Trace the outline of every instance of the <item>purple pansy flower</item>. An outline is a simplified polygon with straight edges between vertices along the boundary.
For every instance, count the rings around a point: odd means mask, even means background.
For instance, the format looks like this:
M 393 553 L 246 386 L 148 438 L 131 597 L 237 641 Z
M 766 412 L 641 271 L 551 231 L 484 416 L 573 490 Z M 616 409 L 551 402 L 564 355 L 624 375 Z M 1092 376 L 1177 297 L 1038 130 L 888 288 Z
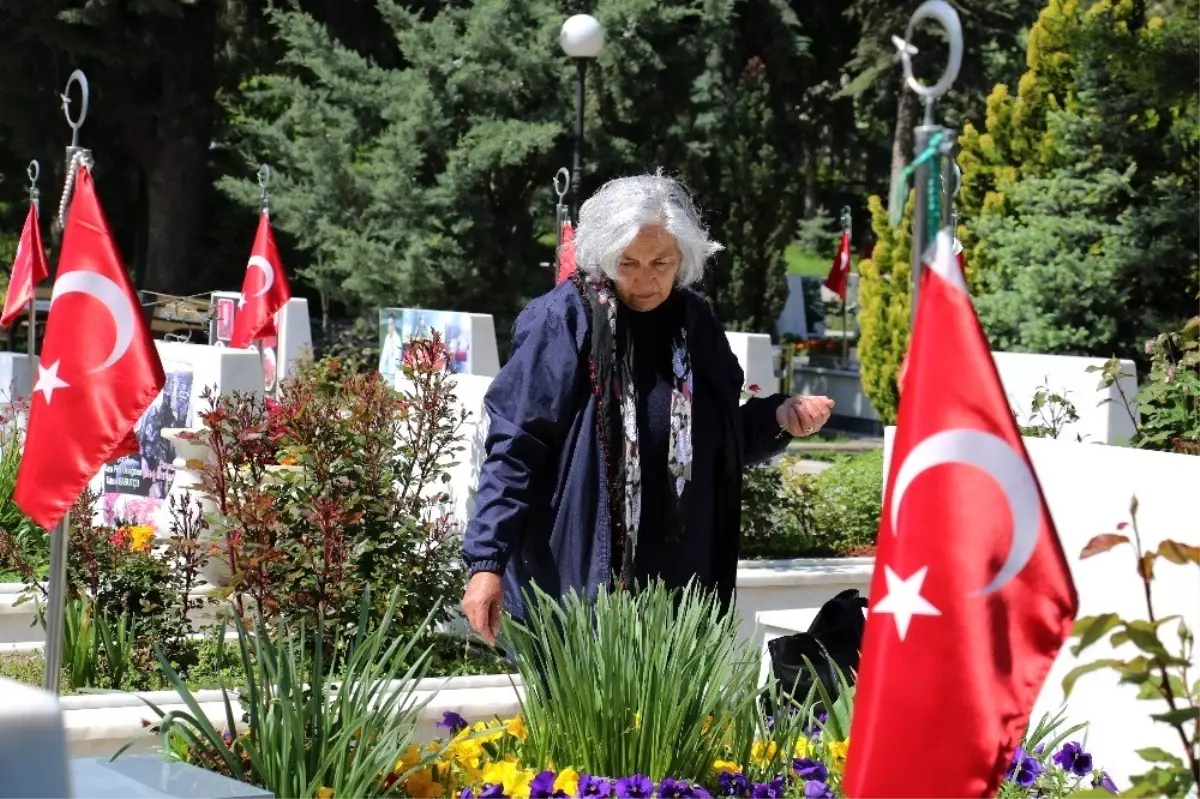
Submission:
M 458 799 L 473 799 L 473 792 L 471 788 L 467 787 L 468 788 L 463 788 L 459 795 Z
M 1114 795 L 1118 794 L 1119 792 L 1115 783 L 1107 773 L 1103 772 L 1093 778 L 1093 787 L 1099 787 Z
M 636 774 L 629 777 L 618 779 L 616 783 L 616 796 L 620 799 L 648 799 L 653 795 L 654 787 L 652 781 L 644 775 Z
M 751 789 L 751 795 L 752 799 L 782 799 L 784 792 L 783 778 L 777 778 L 769 782 L 754 784 Z
M 662 799 L 683 799 L 689 795 L 689 785 L 684 781 L 678 781 L 671 778 L 665 778 L 660 782 L 656 796 Z
M 593 776 L 586 773 L 580 775 L 578 791 L 578 797 L 607 797 L 611 796 L 613 789 L 612 781 L 602 778 Z
M 801 758 L 793 760 L 793 769 L 800 778 L 806 781 L 826 782 L 828 778 L 828 768 L 822 763 L 809 758 Z
M 834 795 L 828 786 L 824 781 L 812 779 L 804 782 L 804 794 L 807 799 L 834 799 Z
M 701 785 L 689 785 L 684 799 L 712 799 L 712 798 L 708 791 Z
M 719 796 L 730 797 L 739 797 L 744 798 L 749 796 L 749 785 L 744 775 L 738 773 L 726 772 L 722 772 L 718 779 Z
M 556 796 L 554 786 L 556 776 L 555 772 L 546 770 L 538 773 L 533 779 L 530 784 L 530 799 L 550 799 Z
M 442 720 L 438 722 L 436 726 L 447 729 L 456 734 L 469 726 L 467 721 L 459 714 L 453 711 L 446 711 L 443 716 Z
M 1022 787 L 1028 788 L 1033 786 L 1044 769 L 1043 765 L 1035 758 L 1031 757 L 1022 747 L 1018 747 L 1015 752 L 1006 775 L 1007 779 Z
M 481 789 L 479 795 L 479 799 L 503 799 L 504 795 L 504 789 L 503 784 L 485 784 Z
M 1093 760 L 1091 755 L 1083 751 L 1081 745 L 1076 742 L 1067 742 L 1052 758 L 1054 763 L 1080 777 L 1087 776 L 1093 772 Z

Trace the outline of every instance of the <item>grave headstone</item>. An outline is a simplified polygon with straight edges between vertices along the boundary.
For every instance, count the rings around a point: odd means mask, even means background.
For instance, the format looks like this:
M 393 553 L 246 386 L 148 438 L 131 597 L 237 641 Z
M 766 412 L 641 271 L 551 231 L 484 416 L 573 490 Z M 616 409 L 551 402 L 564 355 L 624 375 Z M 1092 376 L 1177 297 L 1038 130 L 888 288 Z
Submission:
M 491 315 L 439 310 L 386 307 L 379 311 L 380 341 L 379 371 L 392 383 L 401 375 L 406 344 L 412 337 L 437 331 L 446 347 L 446 367 L 451 373 L 494 377 L 500 368 L 494 321 Z
M 748 390 L 749 386 L 758 386 L 757 396 L 766 396 L 776 393 L 779 389 L 779 382 L 774 370 L 772 345 L 770 336 L 763 334 L 732 332 L 725 333 L 732 350 L 743 370 L 745 380 L 743 388 Z
M 73 796 L 68 768 L 67 746 L 62 714 L 57 697 L 47 691 L 0 677 L 0 799 L 57 799 Z

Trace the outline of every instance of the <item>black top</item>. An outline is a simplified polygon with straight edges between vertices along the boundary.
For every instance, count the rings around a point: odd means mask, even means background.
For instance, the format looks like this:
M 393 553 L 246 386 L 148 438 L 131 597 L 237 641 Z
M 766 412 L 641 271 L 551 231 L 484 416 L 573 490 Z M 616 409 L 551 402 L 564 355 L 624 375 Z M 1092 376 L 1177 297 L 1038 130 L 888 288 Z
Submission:
M 693 447 L 692 481 L 685 492 L 685 522 L 681 541 L 674 538 L 674 531 L 679 530 L 673 484 L 668 467 L 670 408 L 674 380 L 672 372 L 672 346 L 684 322 L 684 307 L 678 296 L 674 295 L 652 311 L 638 312 L 622 307 L 622 326 L 632 338 L 635 350 L 634 370 L 638 401 L 637 416 L 642 479 L 641 521 L 635 558 L 635 579 L 640 583 L 661 578 L 669 587 L 683 587 L 693 577 L 706 586 L 714 582 L 713 560 L 715 543 L 717 453 L 723 444 L 723 427 L 701 381 L 694 380 L 692 431 Z

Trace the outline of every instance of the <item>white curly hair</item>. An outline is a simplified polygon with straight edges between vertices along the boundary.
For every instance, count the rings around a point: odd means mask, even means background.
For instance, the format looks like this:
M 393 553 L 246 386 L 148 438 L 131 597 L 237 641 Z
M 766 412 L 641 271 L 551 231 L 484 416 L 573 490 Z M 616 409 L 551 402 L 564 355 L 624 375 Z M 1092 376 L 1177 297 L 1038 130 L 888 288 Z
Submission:
M 661 225 L 675 237 L 682 257 L 676 283 L 681 286 L 689 286 L 701 280 L 707 260 L 724 247 L 711 239 L 687 190 L 680 182 L 664 175 L 660 172 L 621 178 L 607 182 L 581 206 L 574 242 L 577 266 L 590 280 L 605 277 L 616 281 L 619 257 L 645 225 Z

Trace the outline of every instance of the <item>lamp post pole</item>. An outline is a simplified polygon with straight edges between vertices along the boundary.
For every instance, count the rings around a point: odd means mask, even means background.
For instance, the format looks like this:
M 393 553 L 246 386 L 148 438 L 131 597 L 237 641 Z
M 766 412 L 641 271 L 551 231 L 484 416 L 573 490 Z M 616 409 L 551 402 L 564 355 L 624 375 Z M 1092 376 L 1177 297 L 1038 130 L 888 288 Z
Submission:
M 584 58 L 576 58 L 577 75 L 576 109 L 573 164 L 571 188 L 572 192 L 572 212 L 574 219 L 578 219 L 579 206 L 582 200 L 580 193 L 582 170 L 582 158 L 584 143 L 584 119 L 585 87 L 588 59 Z
M 599 21 L 587 14 L 578 14 L 567 19 L 563 24 L 560 35 L 560 45 L 564 53 L 575 61 L 577 73 L 576 90 L 576 107 L 573 166 L 570 186 L 572 197 L 572 214 L 577 222 L 579 208 L 582 201 L 582 174 L 584 139 L 584 120 L 586 75 L 589 62 L 598 56 L 604 45 L 604 30 Z

